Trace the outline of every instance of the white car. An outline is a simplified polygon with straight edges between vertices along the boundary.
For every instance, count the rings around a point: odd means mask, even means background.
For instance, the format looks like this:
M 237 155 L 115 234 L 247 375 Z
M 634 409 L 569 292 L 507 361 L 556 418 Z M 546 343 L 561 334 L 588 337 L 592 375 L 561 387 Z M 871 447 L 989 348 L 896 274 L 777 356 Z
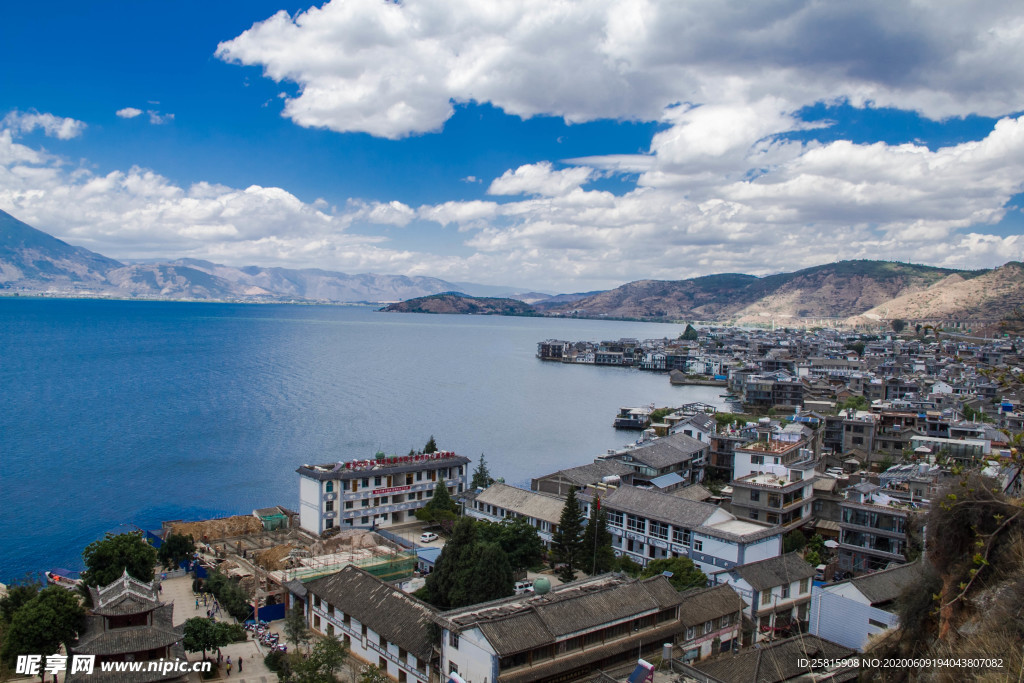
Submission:
M 515 595 L 521 595 L 534 592 L 533 581 L 529 580 L 519 581 L 515 583 L 514 590 Z
M 421 534 L 420 541 L 422 543 L 427 543 L 438 540 L 438 535 L 434 533 L 430 532 L 425 532 Z

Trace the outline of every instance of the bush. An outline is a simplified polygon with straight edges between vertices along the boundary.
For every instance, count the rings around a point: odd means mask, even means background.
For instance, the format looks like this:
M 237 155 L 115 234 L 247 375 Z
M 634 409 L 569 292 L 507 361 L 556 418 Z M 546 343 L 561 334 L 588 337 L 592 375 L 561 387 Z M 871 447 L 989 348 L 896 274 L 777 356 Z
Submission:
M 273 650 L 265 656 L 264 663 L 271 672 L 278 673 L 282 671 L 287 665 L 287 656 L 284 652 L 277 650 Z

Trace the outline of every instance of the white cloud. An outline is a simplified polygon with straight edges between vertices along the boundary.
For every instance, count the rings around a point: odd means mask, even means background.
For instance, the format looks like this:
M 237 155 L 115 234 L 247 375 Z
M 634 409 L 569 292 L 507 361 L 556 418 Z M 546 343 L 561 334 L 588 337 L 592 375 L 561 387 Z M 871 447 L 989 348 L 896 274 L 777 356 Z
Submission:
M 453 112 L 452 102 L 488 102 L 520 117 L 549 114 L 574 122 L 606 118 L 657 120 L 675 103 L 735 106 L 774 100 L 776 112 L 765 122 L 742 116 L 742 109 L 729 110 L 748 134 L 773 131 L 772 121 L 804 105 L 844 98 L 859 106 L 868 103 L 917 110 L 934 119 L 976 113 L 997 117 L 1024 109 L 1024 72 L 1017 68 L 1024 17 L 1020 3 L 926 3 L 877 0 L 855 3 L 822 3 L 809 0 L 768 0 L 755 6 L 736 0 L 714 3 L 674 0 L 527 0 L 511 3 L 500 0 L 335 0 L 292 16 L 282 11 L 218 46 L 216 56 L 234 63 L 262 66 L 268 78 L 298 83 L 300 94 L 287 98 L 284 114 L 300 125 L 393 138 L 439 130 Z M 708 111 L 694 114 L 693 124 L 713 134 L 695 153 L 731 148 L 734 136 L 702 118 Z
M 50 113 L 26 112 L 20 112 L 15 110 L 7 114 L 1 122 L 3 126 L 14 134 L 27 134 L 37 129 L 42 129 L 46 136 L 64 140 L 72 139 L 81 135 L 86 127 L 85 123 L 72 118 L 56 116 Z
M 174 114 L 172 113 L 162 114 L 155 110 L 148 110 L 147 113 L 149 118 L 149 122 L 154 125 L 161 125 L 174 120 Z
M 132 107 L 127 107 L 117 111 L 116 114 L 119 117 L 129 119 L 134 118 L 141 115 L 143 112 L 142 110 Z
M 578 189 L 593 177 L 593 169 L 580 166 L 572 167 L 555 171 L 549 161 L 521 166 L 514 171 L 507 171 L 500 177 L 491 182 L 487 192 L 493 195 L 524 195 L 561 196 Z

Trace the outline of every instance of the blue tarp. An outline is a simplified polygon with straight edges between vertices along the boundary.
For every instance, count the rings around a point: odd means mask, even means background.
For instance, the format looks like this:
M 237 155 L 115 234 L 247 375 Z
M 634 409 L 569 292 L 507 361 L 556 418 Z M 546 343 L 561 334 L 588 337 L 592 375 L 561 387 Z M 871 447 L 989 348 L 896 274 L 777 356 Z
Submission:
M 286 610 L 284 603 L 279 603 L 277 604 L 260 607 L 258 615 L 260 620 L 267 622 L 279 620 L 285 618 Z
M 160 548 L 163 542 L 161 538 L 158 535 L 151 531 L 145 531 L 144 536 L 145 540 L 155 548 Z

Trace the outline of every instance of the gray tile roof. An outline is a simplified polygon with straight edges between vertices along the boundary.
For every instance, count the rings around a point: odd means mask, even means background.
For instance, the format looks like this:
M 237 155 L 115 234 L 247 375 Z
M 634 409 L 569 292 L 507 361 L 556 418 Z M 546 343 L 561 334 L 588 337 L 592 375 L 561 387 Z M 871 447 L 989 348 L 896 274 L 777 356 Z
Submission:
M 477 626 L 500 657 L 554 642 L 574 633 L 595 629 L 605 624 L 677 606 L 683 599 L 663 575 L 640 581 L 620 575 L 609 574 L 563 585 L 544 595 L 510 598 L 442 613 L 450 629 L 461 631 Z
M 797 663 L 800 658 L 812 659 L 816 658 L 841 659 L 857 653 L 850 649 L 812 635 L 802 635 L 762 645 L 756 649 L 747 649 L 738 653 L 691 664 L 692 667 L 720 681 L 731 683 L 777 683 L 812 673 L 808 667 L 798 667 Z M 849 681 L 857 679 L 858 671 L 854 668 L 827 680 L 832 681 Z
M 754 589 L 759 591 L 813 577 L 816 570 L 800 557 L 798 553 L 792 552 L 786 554 L 760 561 L 734 567 L 729 571 L 742 578 Z
M 729 584 L 722 584 L 713 587 L 694 589 L 682 593 L 681 618 L 682 623 L 688 627 L 695 626 L 728 615 L 740 612 L 745 608 L 746 604 Z
M 89 587 L 92 599 L 94 613 L 107 616 L 134 614 L 154 610 L 162 604 L 159 599 L 158 592 L 153 582 L 146 583 L 129 575 L 126 568 L 121 577 L 106 586 L 100 587 Z
M 679 527 L 692 529 L 700 526 L 720 508 L 712 504 L 690 500 L 672 494 L 651 490 L 645 490 L 630 486 L 622 486 L 605 495 L 602 500 L 604 505 L 609 509 L 654 519 L 672 524 Z
M 495 483 L 475 496 L 475 500 L 484 503 L 497 506 L 526 516 L 558 524 L 565 502 L 560 498 L 552 495 L 526 490 L 500 483 Z
M 713 496 L 711 491 L 698 483 L 687 486 L 676 489 L 670 492 L 673 496 L 693 501 L 701 502 L 706 501 Z
M 109 655 L 142 652 L 171 645 L 183 639 L 183 626 L 176 627 L 172 626 L 173 605 L 164 605 L 153 611 L 153 624 L 104 630 L 105 617 L 98 615 L 88 617 L 86 629 L 72 650 L 77 654 Z
M 319 597 L 385 637 L 389 641 L 411 652 L 419 659 L 428 661 L 432 658 L 433 642 L 430 636 L 430 624 L 435 623 L 437 613 L 435 609 L 359 568 L 349 565 L 337 573 L 308 582 L 304 585 L 308 592 Z
M 64 683 L 154 683 L 158 681 L 162 683 L 185 683 L 188 679 L 186 674 L 170 674 L 165 675 L 160 671 L 119 672 L 115 671 L 105 672 L 101 671 L 101 667 L 97 663 L 92 673 L 80 672 L 73 674 L 67 673 Z M 168 660 L 185 660 L 186 656 L 183 646 L 179 643 L 171 647 Z
M 580 486 L 592 484 L 599 482 L 606 476 L 623 476 L 633 473 L 634 469 L 616 460 L 600 460 L 592 463 L 559 471 L 553 474 L 559 475 Z
M 656 439 L 647 444 L 627 451 L 633 461 L 656 469 L 668 467 L 689 461 L 698 453 L 710 446 L 678 432 L 672 435 Z
M 895 600 L 906 588 L 919 580 L 923 571 L 919 560 L 909 564 L 894 567 L 858 577 L 849 581 L 854 586 L 874 605 L 882 604 Z

